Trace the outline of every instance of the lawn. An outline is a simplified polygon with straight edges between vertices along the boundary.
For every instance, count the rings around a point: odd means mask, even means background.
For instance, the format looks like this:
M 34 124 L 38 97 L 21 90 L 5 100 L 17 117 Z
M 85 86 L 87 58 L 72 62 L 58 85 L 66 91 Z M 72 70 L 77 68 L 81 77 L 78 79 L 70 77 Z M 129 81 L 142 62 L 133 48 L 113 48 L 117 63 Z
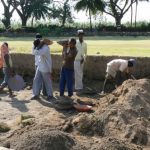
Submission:
M 118 37 L 120 36 L 114 37 L 109 36 L 105 37 L 101 37 L 95 36 L 93 37 L 85 37 L 88 47 L 88 55 L 107 55 L 111 56 L 112 55 L 129 56 L 133 56 L 150 57 L 150 37 Z M 6 41 L 9 43 L 10 47 L 12 53 L 31 53 L 32 45 L 34 38 L 31 37 L 27 38 L 28 37 L 20 38 L 15 38 L 0 37 L 0 43 L 1 45 L 2 41 Z M 51 45 L 51 52 L 54 53 L 61 53 L 62 47 L 58 45 L 55 41 L 59 40 L 60 39 L 66 39 L 63 37 L 64 38 L 58 37 L 60 38 L 54 37 L 50 37 L 48 38 L 54 41 L 54 43 L 55 44 Z

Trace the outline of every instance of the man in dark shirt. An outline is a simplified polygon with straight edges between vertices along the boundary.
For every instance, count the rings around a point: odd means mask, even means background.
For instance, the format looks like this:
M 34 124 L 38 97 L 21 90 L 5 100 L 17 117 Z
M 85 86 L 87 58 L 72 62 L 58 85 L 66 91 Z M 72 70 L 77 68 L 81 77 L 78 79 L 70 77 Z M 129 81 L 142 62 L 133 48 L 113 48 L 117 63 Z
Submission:
M 76 40 L 73 38 L 71 38 L 68 42 L 68 44 L 64 44 L 63 47 L 62 58 L 63 56 L 63 65 L 61 70 L 60 79 L 60 96 L 64 96 L 65 86 L 67 83 L 68 95 L 69 96 L 71 97 L 73 95 L 73 91 L 74 75 L 74 62 L 77 52 L 75 44 L 76 46 Z

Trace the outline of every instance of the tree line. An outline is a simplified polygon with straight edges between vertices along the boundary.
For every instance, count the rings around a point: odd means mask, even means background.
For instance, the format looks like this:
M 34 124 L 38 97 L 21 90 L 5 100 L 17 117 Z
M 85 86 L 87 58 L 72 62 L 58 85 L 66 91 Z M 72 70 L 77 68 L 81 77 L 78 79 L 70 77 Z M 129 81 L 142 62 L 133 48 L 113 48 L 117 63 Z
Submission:
M 73 15 L 73 11 L 77 11 L 78 12 L 82 10 L 86 11 L 88 13 L 90 21 L 90 27 L 92 31 L 92 16 L 96 15 L 107 14 L 113 17 L 115 20 L 116 27 L 120 27 L 121 25 L 121 21 L 125 14 L 129 11 L 131 11 L 131 27 L 133 24 L 133 6 L 135 3 L 135 20 L 134 24 L 136 28 L 136 19 L 137 15 L 138 5 L 141 1 L 146 1 L 148 2 L 150 0 L 0 0 L 3 6 L 3 13 L 1 21 L 4 25 L 6 29 L 11 28 L 11 19 L 15 11 L 17 12 L 21 20 L 22 26 L 23 27 L 27 26 L 27 22 L 30 18 L 33 26 L 34 21 L 36 21 L 42 19 L 44 20 L 49 19 L 56 19 L 60 22 L 62 26 L 65 26 L 65 23 L 69 22 L 69 23 L 73 22 L 74 18 Z

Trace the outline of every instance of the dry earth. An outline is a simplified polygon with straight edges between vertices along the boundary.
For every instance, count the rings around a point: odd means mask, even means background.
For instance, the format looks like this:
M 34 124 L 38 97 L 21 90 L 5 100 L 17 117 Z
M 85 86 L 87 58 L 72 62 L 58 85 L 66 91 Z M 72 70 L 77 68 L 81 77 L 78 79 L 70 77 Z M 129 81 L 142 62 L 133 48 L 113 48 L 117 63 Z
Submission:
M 7 93 L 0 94 L 0 105 L 1 109 L 0 114 L 0 145 L 9 148 L 17 150 L 143 150 L 150 150 L 150 80 L 146 79 L 139 80 L 129 80 L 125 82 L 113 92 L 102 97 L 94 92 L 84 92 L 84 94 L 77 96 L 76 94 L 71 100 L 66 97 L 62 99 L 58 95 L 58 84 L 54 84 L 55 96 L 58 103 L 66 99 L 67 102 L 70 101 L 70 106 L 74 100 L 74 102 L 78 101 L 92 105 L 92 111 L 88 112 L 79 112 L 68 105 L 67 110 L 63 110 L 55 103 L 51 103 L 45 100 L 42 96 L 40 100 L 29 100 L 32 94 L 32 91 L 26 88 L 24 91 L 16 92 L 16 96 L 13 98 L 8 97 Z M 93 82 L 89 83 L 90 87 L 97 89 L 102 85 Z M 95 91 L 99 92 L 100 90 Z

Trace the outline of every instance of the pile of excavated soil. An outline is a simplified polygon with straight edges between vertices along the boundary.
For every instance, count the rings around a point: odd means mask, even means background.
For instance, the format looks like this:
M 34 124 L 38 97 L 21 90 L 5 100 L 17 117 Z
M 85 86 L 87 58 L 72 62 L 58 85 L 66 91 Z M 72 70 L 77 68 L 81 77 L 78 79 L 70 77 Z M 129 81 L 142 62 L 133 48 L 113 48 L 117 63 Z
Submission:
M 85 112 L 77 114 L 77 111 L 70 114 L 70 111 L 56 111 L 53 109 L 48 108 L 48 113 L 42 112 L 42 117 L 37 121 L 35 125 L 30 125 L 21 129 L 17 131 L 5 140 L 7 147 L 17 150 L 142 150 L 142 147 L 150 147 L 150 80 L 146 79 L 142 79 L 140 80 L 130 80 L 126 81 L 119 87 L 116 90 L 102 98 L 93 100 L 95 101 L 93 107 L 94 112 L 90 113 Z M 48 128 L 53 122 L 52 128 Z M 63 132 L 58 130 L 69 132 L 69 134 Z
M 139 80 L 129 80 L 124 82 L 122 86 L 119 87 L 114 91 L 112 93 L 107 95 L 99 100 L 96 111 L 92 114 L 86 114 L 84 113 L 79 115 L 73 119 L 72 124 L 75 130 L 77 130 L 81 133 L 87 135 L 93 135 L 91 136 L 97 135 L 103 137 L 113 137 L 117 139 L 122 139 L 129 142 L 129 143 L 133 143 L 137 145 L 150 145 L 150 80 L 146 79 L 143 79 Z
M 57 130 L 53 131 L 48 130 L 44 129 L 42 130 L 33 130 L 29 132 L 25 132 L 22 134 L 14 136 L 9 142 L 10 146 L 10 148 L 17 150 L 82 150 L 86 149 L 82 146 L 70 136 L 67 134 Z

